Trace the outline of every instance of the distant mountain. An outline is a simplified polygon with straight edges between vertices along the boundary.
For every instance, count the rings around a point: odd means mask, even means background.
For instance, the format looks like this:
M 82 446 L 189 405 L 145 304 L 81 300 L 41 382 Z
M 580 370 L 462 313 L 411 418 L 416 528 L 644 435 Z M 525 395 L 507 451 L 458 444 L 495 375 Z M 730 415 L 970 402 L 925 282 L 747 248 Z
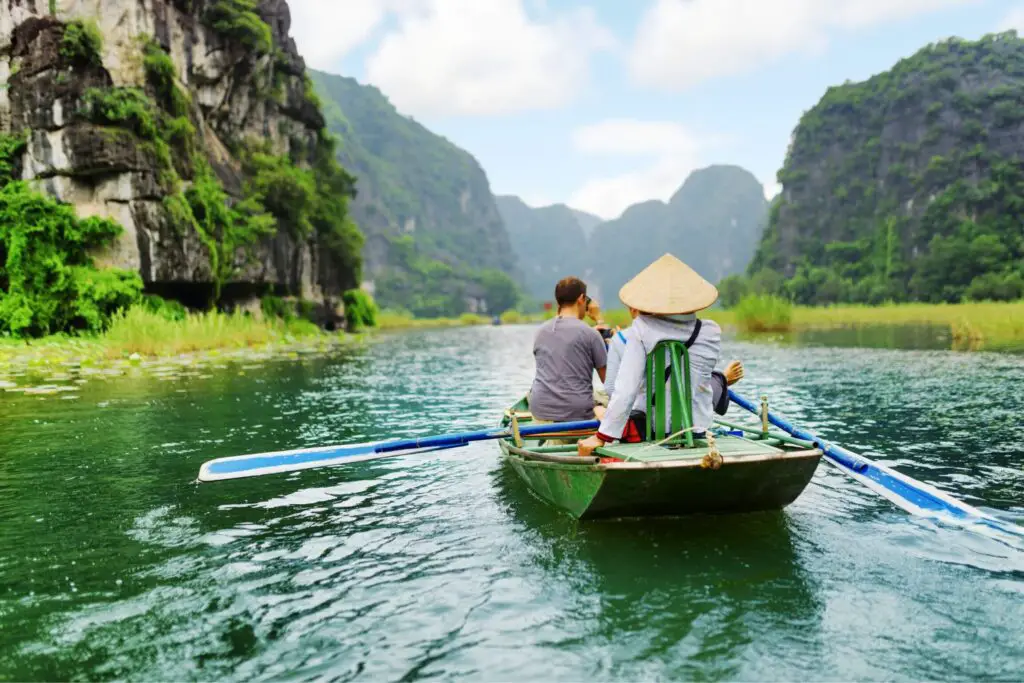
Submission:
M 591 278 L 601 293 L 602 303 L 607 307 L 619 307 L 618 292 L 622 285 L 665 252 L 670 252 L 682 259 L 709 281 L 716 283 L 726 276 L 742 273 L 752 259 L 768 219 L 768 205 L 761 183 L 747 170 L 733 165 L 714 165 L 692 172 L 668 203 L 653 200 L 630 206 L 619 218 L 597 225 L 590 240 L 590 255 L 587 261 L 594 270 Z
M 357 195 L 351 206 L 353 218 L 366 236 L 364 252 L 365 274 L 381 306 L 406 308 L 421 316 L 456 315 L 489 302 L 493 311 L 498 299 L 507 300 L 507 291 L 496 297 L 487 295 L 499 283 L 506 287 L 518 273 L 509 240 L 485 173 L 473 156 L 399 112 L 376 87 L 360 84 L 354 79 L 310 70 L 330 131 L 340 136 L 339 159 L 357 178 Z
M 525 291 L 533 298 L 543 301 L 551 301 L 554 297 L 554 287 L 558 280 L 569 275 L 583 277 L 589 267 L 588 260 L 587 231 L 584 227 L 584 223 L 592 230 L 599 218 L 560 204 L 539 208 L 530 207 L 516 196 L 497 196 L 496 200 L 522 273 Z
M 592 235 L 594 230 L 604 219 L 592 214 L 576 209 L 571 209 L 585 235 L 588 239 Z

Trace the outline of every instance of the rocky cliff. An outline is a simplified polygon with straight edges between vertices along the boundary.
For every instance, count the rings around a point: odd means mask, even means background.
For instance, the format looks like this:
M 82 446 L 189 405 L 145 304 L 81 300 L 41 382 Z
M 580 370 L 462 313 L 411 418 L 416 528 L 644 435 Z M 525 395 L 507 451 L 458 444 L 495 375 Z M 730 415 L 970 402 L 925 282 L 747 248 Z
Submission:
M 760 289 L 773 289 L 803 303 L 850 301 L 877 303 L 886 300 L 956 301 L 964 297 L 1006 299 L 1024 295 L 1024 117 L 1024 42 L 1013 31 L 975 41 L 952 39 L 928 46 L 867 81 L 829 88 L 817 105 L 804 114 L 794 132 L 786 160 L 777 177 L 784 187 L 750 271 Z
M 211 299 L 242 300 L 271 290 L 334 304 L 342 291 L 357 284 L 361 236 L 345 215 L 353 181 L 333 160 L 333 142 L 324 134 L 324 120 L 307 81 L 304 63 L 289 35 L 288 4 L 277 0 L 0 0 L 0 134 L 28 140 L 15 165 L 19 177 L 76 209 L 80 216 L 109 216 L 125 228 L 117 244 L 100 258 L 104 264 L 139 271 L 148 289 L 200 306 Z
M 597 225 L 591 237 L 588 261 L 593 271 L 591 277 L 606 307 L 618 306 L 618 292 L 622 285 L 665 252 L 671 252 L 686 262 L 710 282 L 717 282 L 727 276 L 742 272 L 750 261 L 766 224 L 768 206 L 762 186 L 750 172 L 737 166 L 713 165 L 693 172 L 667 203 L 653 200 L 631 206 L 617 219 Z
M 484 171 L 473 156 L 397 111 L 377 88 L 358 83 L 355 79 L 313 71 L 313 82 L 323 103 L 329 129 L 345 141 L 339 149 L 339 160 L 357 175 L 357 193 L 352 205 L 353 216 L 367 237 L 364 252 L 367 281 L 382 306 L 407 308 L 420 315 L 455 315 L 467 310 L 492 310 L 508 297 L 489 294 L 493 284 L 518 275 L 515 256 Z
M 497 196 L 497 205 L 508 231 L 513 250 L 519 261 L 526 293 L 538 301 L 552 301 L 555 283 L 562 278 L 571 275 L 585 278 L 590 268 L 587 250 L 587 233 L 584 229 L 584 222 L 593 230 L 596 224 L 588 220 L 591 215 L 576 211 L 562 204 L 537 208 L 531 207 L 515 196 Z

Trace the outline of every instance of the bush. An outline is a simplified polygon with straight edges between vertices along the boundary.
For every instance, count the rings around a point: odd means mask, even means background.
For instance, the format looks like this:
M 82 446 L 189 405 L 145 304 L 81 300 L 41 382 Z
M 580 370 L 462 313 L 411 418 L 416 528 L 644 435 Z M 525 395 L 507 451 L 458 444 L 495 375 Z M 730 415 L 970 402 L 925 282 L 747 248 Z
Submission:
M 188 316 L 188 309 L 178 301 L 168 300 L 156 295 L 144 295 L 141 300 L 139 305 L 148 312 L 158 315 L 167 320 L 172 321 L 183 321 Z
M 66 25 L 61 42 L 60 51 L 61 56 L 73 63 L 85 64 L 99 67 L 102 63 L 102 34 L 95 22 L 74 21 Z
M 152 141 L 159 137 L 159 129 L 157 125 L 157 116 L 150 99 L 142 90 L 135 88 L 115 88 L 105 89 L 91 88 L 86 91 L 84 98 L 85 114 L 89 120 L 96 124 L 122 127 L 132 131 L 141 138 Z
M 377 323 L 378 308 L 372 297 L 367 293 L 359 289 L 345 291 L 342 298 L 345 308 L 345 315 L 348 328 L 352 331 L 364 328 L 376 327 Z
M 792 316 L 792 306 L 789 301 L 773 295 L 748 295 L 742 299 L 735 308 L 735 312 L 738 323 L 742 330 L 755 332 L 764 331 L 786 331 L 790 329 Z
M 746 279 L 740 275 L 732 275 L 724 278 L 720 281 L 717 287 L 719 291 L 721 304 L 726 308 L 731 308 L 737 305 L 749 291 L 749 286 Z
M 95 270 L 88 250 L 111 245 L 123 229 L 111 220 L 94 217 L 79 220 L 72 207 L 34 191 L 25 182 L 10 182 L 0 192 L 0 253 L 4 259 L 0 267 L 0 332 L 16 336 L 36 336 L 72 330 L 100 331 L 105 328 L 114 313 L 139 301 L 143 282 L 137 273 L 117 269 Z
M 295 309 L 283 298 L 271 295 L 266 295 L 261 300 L 261 310 L 265 318 L 272 319 L 279 319 L 289 321 L 295 318 Z
M 237 42 L 261 55 L 270 54 L 273 48 L 273 39 L 271 30 L 268 24 L 262 20 L 256 10 L 257 4 L 256 0 L 217 0 L 207 10 L 204 19 L 208 26 L 226 38 Z
M 0 135 L 0 188 L 13 181 L 18 173 L 21 157 L 27 145 L 27 141 L 25 137 L 21 136 L 14 136 Z

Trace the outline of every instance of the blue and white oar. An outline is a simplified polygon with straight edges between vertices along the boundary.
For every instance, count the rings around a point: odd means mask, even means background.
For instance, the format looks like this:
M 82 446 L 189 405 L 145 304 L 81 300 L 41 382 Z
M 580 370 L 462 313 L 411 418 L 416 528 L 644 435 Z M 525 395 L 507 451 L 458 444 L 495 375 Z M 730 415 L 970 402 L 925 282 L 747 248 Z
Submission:
M 1018 536 L 1024 536 L 1024 528 L 987 514 L 933 487 L 825 440 L 805 429 L 793 425 L 769 411 L 767 417 L 770 423 L 797 438 L 812 442 L 822 450 L 826 459 L 848 475 L 912 514 L 945 519 L 965 526 L 978 525 Z M 729 397 L 733 402 L 756 415 L 760 415 L 760 409 L 752 402 L 729 389 Z
M 513 435 L 511 430 L 505 427 L 486 430 L 378 442 L 299 449 L 228 457 L 211 460 L 201 465 L 198 480 L 204 482 L 260 476 L 321 467 L 341 465 L 397 455 L 402 455 L 458 447 L 477 441 L 505 438 Z M 574 432 L 592 432 L 598 428 L 599 422 L 595 420 L 548 424 L 519 426 L 519 436 L 563 435 Z

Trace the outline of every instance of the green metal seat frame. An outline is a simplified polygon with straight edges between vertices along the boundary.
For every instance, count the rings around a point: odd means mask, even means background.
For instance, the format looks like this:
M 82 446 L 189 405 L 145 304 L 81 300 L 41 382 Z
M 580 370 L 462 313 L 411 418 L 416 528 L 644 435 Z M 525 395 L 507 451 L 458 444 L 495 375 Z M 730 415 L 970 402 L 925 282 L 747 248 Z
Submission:
M 686 447 L 694 447 L 692 405 L 688 350 L 685 343 L 677 340 L 665 340 L 658 343 L 648 356 L 646 364 L 646 437 L 648 441 L 654 440 L 661 441 L 686 429 L 679 442 Z M 666 416 L 668 403 L 672 404 L 670 420 Z M 666 389 L 666 367 L 669 368 L 667 393 Z M 671 400 L 666 401 L 666 392 Z

